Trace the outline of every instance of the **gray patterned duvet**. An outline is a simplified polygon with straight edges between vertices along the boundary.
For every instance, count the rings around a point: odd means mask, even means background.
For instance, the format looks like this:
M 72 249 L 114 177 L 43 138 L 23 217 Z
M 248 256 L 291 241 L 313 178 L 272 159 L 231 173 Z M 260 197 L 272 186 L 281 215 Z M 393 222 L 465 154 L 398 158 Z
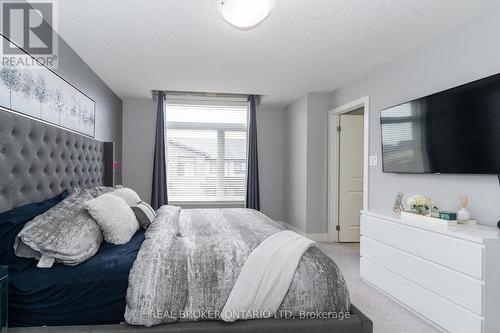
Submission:
M 148 230 L 129 277 L 125 318 L 128 324 L 150 326 L 182 320 L 218 320 L 217 314 L 221 312 L 247 257 L 261 242 L 274 233 L 284 230 L 282 226 L 257 211 L 246 209 L 193 209 L 185 210 L 172 206 L 163 206 L 158 212 L 156 219 Z M 348 312 L 350 304 L 348 291 L 343 277 L 335 263 L 316 247 L 312 247 L 304 255 L 300 261 L 289 289 L 279 309 L 280 313 L 299 315 L 301 311 L 318 312 Z

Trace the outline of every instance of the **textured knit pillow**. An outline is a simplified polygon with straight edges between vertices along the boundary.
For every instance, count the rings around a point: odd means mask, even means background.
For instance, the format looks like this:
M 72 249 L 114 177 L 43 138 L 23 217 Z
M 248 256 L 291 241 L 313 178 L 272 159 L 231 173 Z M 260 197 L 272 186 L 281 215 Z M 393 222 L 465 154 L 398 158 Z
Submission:
M 96 221 L 101 228 L 105 241 L 112 244 L 124 244 L 128 242 L 139 228 L 138 222 L 132 210 L 122 198 L 115 195 L 116 191 L 112 193 L 107 193 L 86 202 L 85 206 L 89 213 Z
M 140 227 L 144 229 L 148 229 L 151 223 L 152 223 L 156 216 L 156 214 L 154 210 L 150 205 L 145 202 L 141 201 L 140 203 L 133 207 L 132 208 L 133 212 L 134 212 L 137 219 Z
M 119 189 L 113 192 L 112 193 L 117 196 L 121 197 L 128 205 L 130 207 L 136 206 L 141 200 L 138 194 L 133 190 L 129 188 L 122 188 L 124 189 Z

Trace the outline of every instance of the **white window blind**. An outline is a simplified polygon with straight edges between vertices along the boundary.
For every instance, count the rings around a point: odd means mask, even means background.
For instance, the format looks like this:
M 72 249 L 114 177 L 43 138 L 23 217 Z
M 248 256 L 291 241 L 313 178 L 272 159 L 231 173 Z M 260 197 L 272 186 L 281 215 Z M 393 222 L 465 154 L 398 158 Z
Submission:
M 246 179 L 247 133 L 247 105 L 246 100 L 239 98 L 187 98 L 167 97 L 165 109 L 166 133 L 168 198 L 170 202 L 244 202 Z

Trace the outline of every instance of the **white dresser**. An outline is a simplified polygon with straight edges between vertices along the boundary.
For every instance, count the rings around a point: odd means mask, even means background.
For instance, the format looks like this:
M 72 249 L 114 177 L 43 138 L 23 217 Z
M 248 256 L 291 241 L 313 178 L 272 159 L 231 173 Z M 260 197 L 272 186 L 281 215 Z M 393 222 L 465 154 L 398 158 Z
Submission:
M 382 291 L 445 331 L 471 333 L 479 332 L 494 333 L 500 332 L 500 234 L 499 229 L 480 225 L 474 226 L 446 226 L 415 222 L 404 222 L 396 217 L 364 211 L 361 214 L 361 259 L 360 270 L 363 280 Z

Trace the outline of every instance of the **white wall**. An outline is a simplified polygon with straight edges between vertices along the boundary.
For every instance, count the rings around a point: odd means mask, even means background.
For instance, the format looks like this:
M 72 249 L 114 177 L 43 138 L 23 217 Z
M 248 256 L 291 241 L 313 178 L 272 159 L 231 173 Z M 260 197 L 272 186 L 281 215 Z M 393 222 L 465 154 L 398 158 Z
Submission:
M 123 161 L 122 165 L 123 175 L 123 184 L 135 190 L 144 201 L 150 202 L 151 198 L 152 178 L 154 148 L 156 117 L 156 108 L 152 99 L 143 99 L 135 98 L 133 99 L 124 99 L 123 104 Z
M 307 160 L 307 96 L 304 96 L 299 99 L 285 108 L 285 131 L 284 178 L 284 221 L 289 224 L 305 232 L 306 230 L 306 217 L 307 213 L 306 196 Z
M 500 72 L 500 43 L 498 43 L 498 33 L 500 29 L 500 5 L 486 13 L 476 17 L 428 42 L 415 50 L 395 60 L 354 83 L 335 91 L 331 96 L 331 108 L 338 106 L 366 95 L 370 95 L 370 155 L 377 155 L 381 161 L 379 114 L 382 109 Z M 378 166 L 370 167 L 369 198 L 369 209 L 375 211 L 390 212 L 395 196 L 399 190 L 409 196 L 416 193 L 428 195 L 437 201 L 440 208 L 451 209 L 458 209 L 457 193 L 467 193 L 470 197 L 470 212 L 484 224 L 495 225 L 500 217 L 500 190 L 496 175 L 409 175 L 382 173 L 380 162 Z M 471 117 L 475 116 L 471 109 Z
M 327 233 L 327 202 L 326 198 L 327 192 L 327 184 L 325 180 L 327 172 L 327 112 L 329 108 L 330 96 L 326 94 L 308 93 L 285 107 L 285 156 L 284 173 L 285 177 L 284 188 L 284 212 L 285 222 L 309 234 Z
M 284 217 L 283 212 L 284 207 L 283 192 L 284 174 L 283 176 L 284 154 L 284 109 L 280 107 L 263 106 L 258 106 L 257 118 L 258 146 L 260 189 L 260 195 L 261 211 L 276 221 L 283 221 Z
M 380 110 L 393 105 L 500 72 L 500 45 L 497 41 L 497 33 L 500 29 L 500 5 L 487 13 L 477 17 L 437 37 L 411 52 L 396 59 L 370 74 L 347 86 L 337 90 L 326 98 L 324 94 L 306 94 L 283 109 L 261 106 L 257 115 L 258 126 L 261 199 L 262 211 L 276 220 L 282 220 L 307 233 L 327 233 L 326 209 L 327 163 L 327 111 L 341 105 L 364 96 L 370 95 L 370 155 L 377 155 L 381 161 L 379 116 Z M 495 175 L 409 175 L 383 174 L 380 165 L 370 168 L 369 195 L 369 210 L 391 213 L 393 200 L 399 190 L 409 195 L 417 193 L 426 194 L 438 201 L 440 207 L 447 209 L 457 209 L 457 193 L 469 193 L 471 211 L 482 223 L 494 225 L 500 217 L 500 189 Z M 148 201 L 150 197 L 153 146 L 154 142 L 155 110 L 152 100 L 125 99 L 123 110 L 123 183 L 136 189 Z
M 309 234 L 324 233 L 328 233 L 327 222 L 327 135 L 327 113 L 329 109 L 330 102 L 330 98 L 329 94 L 308 93 L 307 96 L 308 101 L 307 124 L 307 196 L 306 200 L 307 208 L 307 221 L 306 232 Z
M 123 184 L 136 190 L 143 200 L 150 202 L 151 194 L 156 115 L 156 106 L 152 99 L 133 98 L 124 100 L 123 105 Z M 277 221 L 283 221 L 283 170 L 284 154 L 283 150 L 284 144 L 284 109 L 279 107 L 259 106 L 257 111 L 258 133 L 258 143 L 261 208 L 262 212 Z

